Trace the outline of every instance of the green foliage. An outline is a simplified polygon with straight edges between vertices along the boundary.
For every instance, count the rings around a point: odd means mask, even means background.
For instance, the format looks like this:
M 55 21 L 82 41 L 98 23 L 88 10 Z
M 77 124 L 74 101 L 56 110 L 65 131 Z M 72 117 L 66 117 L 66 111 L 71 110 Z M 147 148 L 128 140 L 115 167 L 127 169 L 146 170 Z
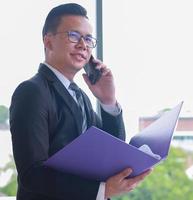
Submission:
M 170 200 L 174 200 L 178 199 L 183 200 L 192 200 L 193 198 L 192 187 L 193 189 L 193 181 L 188 179 L 185 173 L 186 165 L 187 158 L 189 157 L 193 158 L 193 155 L 185 153 L 183 150 L 175 148 L 171 148 L 168 158 L 162 163 L 154 168 L 153 172 L 142 182 L 140 186 L 135 189 L 127 194 L 120 197 L 113 198 L 113 200 L 143 200 L 141 199 L 148 200 L 161 200 L 165 199 Z
M 7 107 L 3 105 L 0 105 L 0 123 L 6 123 L 6 122 L 8 118 L 8 117 L 9 113 L 8 115 L 9 112 Z
M 8 196 L 16 196 L 17 186 L 17 182 L 15 174 L 14 176 L 12 176 L 9 182 L 6 186 L 1 189 L 1 192 L 7 195 Z
M 10 160 L 1 170 L 0 168 L 0 173 L 5 172 L 8 170 L 12 170 L 12 175 L 10 179 L 7 184 L 8 185 L 3 186 L 5 187 L 0 187 L 0 192 L 8 196 L 16 196 L 17 186 L 17 175 L 15 166 L 13 158 L 13 155 L 12 157 L 11 155 Z

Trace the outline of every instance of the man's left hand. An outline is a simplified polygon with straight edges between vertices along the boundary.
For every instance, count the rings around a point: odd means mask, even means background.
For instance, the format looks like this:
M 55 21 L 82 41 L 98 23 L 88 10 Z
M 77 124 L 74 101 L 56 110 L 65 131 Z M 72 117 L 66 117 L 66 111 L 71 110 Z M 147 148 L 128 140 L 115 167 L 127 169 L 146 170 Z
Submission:
M 97 59 L 96 59 L 93 61 L 97 63 L 96 69 L 98 69 L 102 72 L 102 76 L 93 86 L 90 82 L 87 75 L 83 73 L 83 77 L 86 83 L 93 94 L 101 103 L 108 105 L 114 105 L 116 104 L 115 91 L 114 81 L 112 73 L 110 69 L 99 60 Z

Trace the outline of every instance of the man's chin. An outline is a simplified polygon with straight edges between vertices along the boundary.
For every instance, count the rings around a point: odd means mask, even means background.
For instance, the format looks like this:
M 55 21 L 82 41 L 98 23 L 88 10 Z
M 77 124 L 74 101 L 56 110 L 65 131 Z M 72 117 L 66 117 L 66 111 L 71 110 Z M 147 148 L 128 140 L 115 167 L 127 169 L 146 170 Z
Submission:
M 84 66 L 74 66 L 74 67 L 75 72 L 79 72 L 82 68 L 83 69 Z

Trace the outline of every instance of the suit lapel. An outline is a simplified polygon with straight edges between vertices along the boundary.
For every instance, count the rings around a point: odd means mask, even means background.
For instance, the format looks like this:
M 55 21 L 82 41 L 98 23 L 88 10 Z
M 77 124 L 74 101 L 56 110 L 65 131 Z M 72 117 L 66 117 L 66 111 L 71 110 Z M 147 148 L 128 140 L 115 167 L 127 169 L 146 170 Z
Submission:
M 39 71 L 40 73 L 44 75 L 44 76 L 53 86 L 55 90 L 62 98 L 66 105 L 67 105 L 73 116 L 78 130 L 78 134 L 82 133 L 82 116 L 77 104 L 67 90 L 60 81 L 55 75 L 48 67 L 43 64 L 40 64 Z

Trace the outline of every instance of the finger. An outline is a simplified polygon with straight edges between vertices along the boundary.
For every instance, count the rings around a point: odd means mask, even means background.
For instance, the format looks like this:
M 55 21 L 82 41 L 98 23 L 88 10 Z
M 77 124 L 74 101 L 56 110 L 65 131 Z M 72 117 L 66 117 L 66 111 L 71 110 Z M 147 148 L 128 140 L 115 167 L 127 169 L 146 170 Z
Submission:
M 105 70 L 106 67 L 107 69 L 106 65 L 105 65 L 101 63 L 97 64 L 95 68 L 102 71 Z
M 132 169 L 130 168 L 128 168 L 124 170 L 119 173 L 120 174 L 118 174 L 114 176 L 118 179 L 116 180 L 119 181 L 119 182 L 126 178 L 127 177 L 132 173 Z
M 138 186 L 139 182 L 135 183 L 127 182 L 127 185 L 125 185 L 125 191 L 130 191 L 134 189 Z
M 102 75 L 105 76 L 108 74 L 111 74 L 111 70 L 107 68 L 103 71 L 102 70 Z
M 146 171 L 140 175 L 133 178 L 134 183 L 135 182 L 139 182 L 142 181 L 145 177 L 151 173 L 152 169 Z
M 142 181 L 144 178 L 142 177 L 138 178 L 140 177 L 136 178 L 137 177 L 133 178 L 127 179 L 124 180 L 125 184 L 125 188 L 127 192 L 128 191 L 132 190 L 138 186 Z
M 106 65 L 102 64 L 103 65 L 97 65 L 96 68 L 97 69 L 99 70 L 105 75 L 110 72 L 110 71 L 109 67 L 108 69 Z

